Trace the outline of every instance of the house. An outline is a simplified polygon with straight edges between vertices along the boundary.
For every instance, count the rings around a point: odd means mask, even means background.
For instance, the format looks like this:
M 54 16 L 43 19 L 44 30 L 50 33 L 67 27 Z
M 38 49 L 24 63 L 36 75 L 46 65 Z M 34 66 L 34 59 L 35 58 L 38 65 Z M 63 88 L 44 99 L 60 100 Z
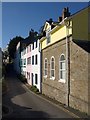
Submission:
M 45 32 L 47 34 L 41 38 L 40 41 L 40 46 L 42 58 L 42 65 L 41 69 L 42 75 L 42 93 L 66 105 L 79 110 L 86 113 L 90 112 L 88 110 L 89 101 L 88 96 L 88 78 L 89 74 L 88 69 L 88 55 L 90 50 L 88 48 L 88 22 L 88 9 L 90 10 L 89 8 L 86 8 L 82 10 L 71 16 L 68 8 L 64 8 L 62 13 L 62 17 L 60 17 L 58 18 L 58 22 L 53 22 L 46 21 L 44 25 L 43 32 Z M 53 28 L 52 25 L 55 25 Z
M 37 33 L 32 30 L 31 30 L 28 37 L 24 40 L 24 47 L 21 52 L 21 60 L 23 64 L 21 68 L 22 74 L 24 74 L 27 79 L 27 81 L 32 87 L 32 85 L 36 86 L 39 90 L 41 93 L 41 80 L 40 67 L 41 61 L 40 59 L 41 55 L 40 57 L 39 44 L 39 39 Z

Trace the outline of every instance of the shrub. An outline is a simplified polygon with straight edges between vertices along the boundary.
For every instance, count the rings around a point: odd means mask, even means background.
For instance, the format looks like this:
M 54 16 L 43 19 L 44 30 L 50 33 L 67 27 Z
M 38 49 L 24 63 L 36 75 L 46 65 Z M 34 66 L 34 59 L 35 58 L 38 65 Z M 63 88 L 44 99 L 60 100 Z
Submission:
M 39 90 L 34 84 L 33 87 L 32 85 L 30 89 L 34 92 L 37 93 L 39 92 Z

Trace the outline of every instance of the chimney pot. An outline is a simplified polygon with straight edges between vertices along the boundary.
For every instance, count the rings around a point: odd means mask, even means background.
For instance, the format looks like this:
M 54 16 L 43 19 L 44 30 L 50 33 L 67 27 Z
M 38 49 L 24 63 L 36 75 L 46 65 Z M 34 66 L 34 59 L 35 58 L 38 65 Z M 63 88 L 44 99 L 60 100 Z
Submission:
M 69 8 L 67 7 L 68 8 L 64 8 L 62 14 L 62 19 L 66 18 L 64 17 L 69 17 L 70 15 Z

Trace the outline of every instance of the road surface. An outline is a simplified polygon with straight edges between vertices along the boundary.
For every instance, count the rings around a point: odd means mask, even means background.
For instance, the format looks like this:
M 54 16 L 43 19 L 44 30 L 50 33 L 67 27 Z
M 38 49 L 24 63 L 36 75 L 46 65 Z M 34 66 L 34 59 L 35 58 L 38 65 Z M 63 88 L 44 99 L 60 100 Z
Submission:
M 40 118 L 38 119 L 43 118 L 49 118 L 47 119 L 52 118 L 73 118 L 73 116 L 69 113 L 64 111 L 58 107 L 57 107 L 53 104 L 52 104 L 46 100 L 42 99 L 44 98 L 39 97 L 31 92 L 30 90 L 26 88 L 26 87 L 21 81 L 17 79 L 15 73 L 14 74 L 13 70 L 9 70 L 8 73 L 9 73 L 6 79 L 8 84 L 8 92 L 4 95 L 3 96 L 3 105 L 6 105 L 9 109 L 9 114 L 3 115 L 3 118 Z

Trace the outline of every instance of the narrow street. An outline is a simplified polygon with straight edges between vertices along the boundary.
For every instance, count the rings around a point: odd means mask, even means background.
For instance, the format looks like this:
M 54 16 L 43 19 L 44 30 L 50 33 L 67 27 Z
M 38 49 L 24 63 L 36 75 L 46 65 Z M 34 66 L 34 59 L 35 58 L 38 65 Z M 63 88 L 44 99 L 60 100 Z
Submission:
M 72 116 L 67 112 L 66 112 L 52 104 L 45 100 L 39 97 L 31 92 L 26 87 L 21 81 L 17 79 L 15 74 L 12 69 L 11 67 L 11 70 L 8 71 L 8 75 L 6 79 L 8 84 L 8 89 L 7 93 L 3 95 L 3 105 L 5 105 L 9 107 L 9 114 L 5 115 L 3 115 L 3 118 L 73 118 L 73 116 Z

